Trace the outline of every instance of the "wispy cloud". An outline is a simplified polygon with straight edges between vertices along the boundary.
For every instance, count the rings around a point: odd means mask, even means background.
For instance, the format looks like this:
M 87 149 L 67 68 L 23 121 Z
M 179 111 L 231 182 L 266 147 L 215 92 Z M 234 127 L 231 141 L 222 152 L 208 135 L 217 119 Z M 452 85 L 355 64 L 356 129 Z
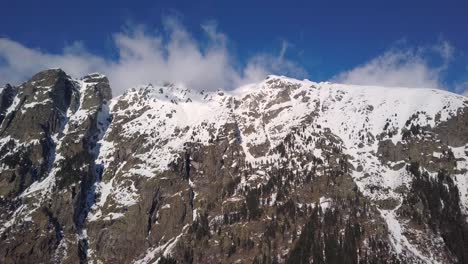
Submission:
M 154 83 L 169 81 L 182 84 L 195 89 L 213 90 L 218 89 L 227 89 L 262 79 L 268 74 L 283 74 L 295 77 L 302 77 L 306 76 L 306 71 L 294 62 L 286 58 L 287 42 L 283 42 L 279 54 L 258 53 L 242 64 L 236 58 L 228 49 L 229 38 L 218 30 L 216 23 L 212 21 L 201 25 L 206 39 L 200 40 L 195 39 L 177 19 L 169 17 L 163 20 L 163 24 L 158 34 L 140 25 L 128 27 L 125 31 L 113 34 L 113 42 L 118 54 L 118 58 L 113 60 L 88 52 L 81 41 L 64 48 L 61 53 L 55 54 L 28 47 L 7 38 L 0 39 L 0 81 L 16 83 L 26 80 L 35 72 L 48 68 L 60 67 L 73 77 L 79 77 L 92 72 L 100 72 L 108 75 L 115 94 L 121 94 L 124 90 L 139 84 Z
M 68 70 L 70 74 L 78 76 L 85 72 L 93 72 L 107 65 L 106 61 L 85 51 L 81 43 L 77 42 L 70 46 L 64 47 L 62 54 L 52 54 L 29 48 L 17 42 L 4 38 L 0 39 L 0 80 L 3 82 L 12 82 L 14 83 L 26 80 L 34 73 L 45 68 L 60 67 Z
M 455 92 L 459 93 L 465 96 L 468 96 L 468 81 L 463 81 L 465 82 L 457 83 L 455 86 Z
M 437 44 L 430 46 L 411 48 L 394 48 L 353 69 L 339 74 L 332 78 L 333 81 L 352 84 L 369 85 L 376 85 L 402 87 L 410 87 L 437 88 L 444 89 L 443 76 L 453 58 L 454 53 L 454 49 L 449 42 L 441 40 Z

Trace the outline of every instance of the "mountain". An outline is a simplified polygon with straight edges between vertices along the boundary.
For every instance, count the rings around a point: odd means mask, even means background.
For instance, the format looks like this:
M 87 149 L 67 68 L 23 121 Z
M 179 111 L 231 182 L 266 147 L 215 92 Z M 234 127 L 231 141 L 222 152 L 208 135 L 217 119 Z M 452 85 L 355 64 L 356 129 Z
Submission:
M 169 83 L 136 87 L 113 99 L 108 78 L 95 72 L 76 81 L 60 69 L 51 69 L 39 73 L 17 87 L 6 85 L 0 93 L 0 263 L 468 263 L 468 98 L 441 90 L 358 86 L 295 80 L 281 76 L 269 76 L 264 81 L 228 91 L 196 91 Z

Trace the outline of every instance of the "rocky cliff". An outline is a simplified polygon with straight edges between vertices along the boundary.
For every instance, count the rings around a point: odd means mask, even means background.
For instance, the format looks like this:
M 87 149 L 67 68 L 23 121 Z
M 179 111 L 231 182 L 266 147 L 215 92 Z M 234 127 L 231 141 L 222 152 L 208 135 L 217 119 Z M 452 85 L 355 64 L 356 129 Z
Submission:
M 150 85 L 133 88 L 113 99 L 107 77 L 93 73 L 76 81 L 57 68 L 41 72 L 17 87 L 6 85 L 0 92 L 0 263 L 468 263 L 468 98 L 440 90 L 373 87 L 365 87 L 295 80 L 278 76 L 270 76 L 262 82 L 241 87 L 231 91 L 195 91 L 172 84 Z

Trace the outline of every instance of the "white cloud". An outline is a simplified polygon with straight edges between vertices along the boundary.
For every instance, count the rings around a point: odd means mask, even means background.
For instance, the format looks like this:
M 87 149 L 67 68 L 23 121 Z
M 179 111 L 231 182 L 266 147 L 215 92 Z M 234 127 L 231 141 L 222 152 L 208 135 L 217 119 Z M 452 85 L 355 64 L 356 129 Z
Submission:
M 246 66 L 241 66 L 227 48 L 228 37 L 218 31 L 216 23 L 210 22 L 200 26 L 206 35 L 206 41 L 196 40 L 176 19 L 168 18 L 163 21 L 162 31 L 158 33 L 151 33 L 142 26 L 134 26 L 127 30 L 113 35 L 113 41 L 119 57 L 113 60 L 89 53 L 80 41 L 64 48 L 60 54 L 54 54 L 31 48 L 9 39 L 0 39 L 0 82 L 8 82 L 17 83 L 28 79 L 35 73 L 43 69 L 59 67 L 75 78 L 94 72 L 100 72 L 106 74 L 109 78 L 114 94 L 121 94 L 124 90 L 139 84 L 154 83 L 169 81 L 182 84 L 194 89 L 214 90 L 219 89 L 229 89 L 250 82 L 261 80 L 268 74 L 289 74 L 295 77 L 305 77 L 305 70 L 285 57 L 288 42 L 283 42 L 280 53 L 276 55 L 266 54 L 258 54 L 247 60 Z
M 453 47 L 448 41 L 442 40 L 438 42 L 438 44 L 431 47 L 434 52 L 438 53 L 441 57 L 444 63 L 442 67 L 447 67 L 450 62 L 452 61 L 453 57 L 455 51 Z
M 392 49 L 362 65 L 348 71 L 339 74 L 332 78 L 335 81 L 344 83 L 366 85 L 378 85 L 396 87 L 443 88 L 442 77 L 453 57 L 454 49 L 447 41 L 441 41 L 437 44 L 429 47 L 422 47 L 411 49 L 407 48 L 403 49 Z M 434 64 L 434 57 L 439 58 L 439 63 Z
M 31 77 L 31 75 L 42 69 L 55 67 L 59 66 L 68 70 L 69 74 L 74 75 L 80 75 L 84 72 L 92 72 L 102 68 L 106 64 L 104 60 L 98 57 L 92 55 L 80 48 L 81 44 L 76 43 L 71 46 L 65 47 L 62 54 L 49 54 L 35 49 L 31 49 L 11 40 L 2 38 L 0 41 L 0 80 L 16 83 L 23 81 Z
M 468 81 L 464 81 L 464 82 L 459 83 L 455 85 L 455 92 L 459 93 L 465 96 L 468 96 Z
M 283 40 L 282 43 L 280 52 L 279 57 L 280 60 L 284 59 L 287 49 L 288 48 L 290 44 L 287 41 Z

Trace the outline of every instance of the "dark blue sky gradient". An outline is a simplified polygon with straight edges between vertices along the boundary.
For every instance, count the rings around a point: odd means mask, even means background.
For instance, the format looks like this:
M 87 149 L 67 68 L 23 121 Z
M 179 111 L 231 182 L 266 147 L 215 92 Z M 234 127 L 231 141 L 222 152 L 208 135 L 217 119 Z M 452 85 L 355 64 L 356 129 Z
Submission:
M 325 80 L 340 72 L 348 70 L 381 54 L 403 40 L 406 45 L 413 47 L 429 45 L 443 39 L 451 43 L 455 50 L 456 58 L 446 75 L 446 83 L 452 83 L 466 79 L 468 74 L 467 64 L 468 40 L 468 1 L 281 1 L 202 1 L 198 3 L 194 1 L 49 1 L 14 1 L 0 0 L 0 36 L 6 37 L 30 47 L 38 48 L 48 52 L 60 52 L 64 46 L 78 40 L 82 41 L 88 50 L 96 54 L 110 58 L 116 56 L 116 51 L 112 41 L 112 33 L 120 32 L 127 23 L 143 24 L 151 28 L 161 27 L 162 16 L 177 16 L 193 35 L 201 36 L 200 24 L 210 20 L 216 20 L 220 31 L 228 35 L 230 51 L 241 61 L 258 52 L 278 53 L 283 39 L 292 44 L 287 53 L 288 58 L 295 61 L 307 70 L 312 80 Z

